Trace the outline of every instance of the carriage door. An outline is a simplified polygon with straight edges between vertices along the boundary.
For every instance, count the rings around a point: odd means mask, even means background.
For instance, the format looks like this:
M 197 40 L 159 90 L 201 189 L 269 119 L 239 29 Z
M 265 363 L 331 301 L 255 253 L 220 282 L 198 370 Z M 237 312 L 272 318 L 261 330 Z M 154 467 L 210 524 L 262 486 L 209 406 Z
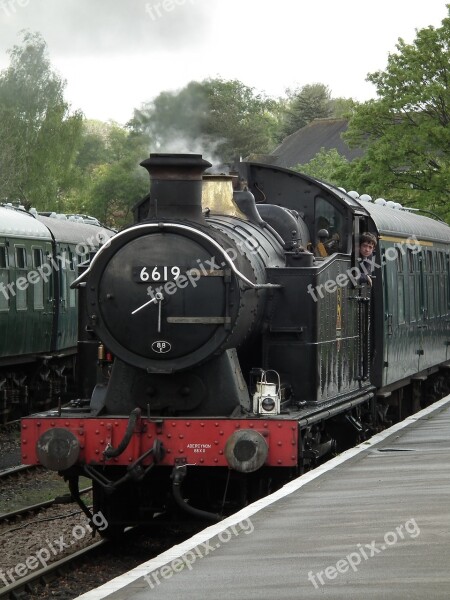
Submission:
M 52 291 L 51 268 L 49 264 L 45 264 L 46 257 L 51 251 L 51 243 L 42 245 L 32 245 L 31 252 L 32 264 L 33 270 L 29 277 L 31 284 L 31 298 L 33 314 L 33 328 L 32 337 L 35 342 L 35 352 L 49 352 L 51 349 L 51 344 L 53 320 L 53 296 Z
M 75 348 L 77 344 L 77 317 L 76 298 L 74 290 L 70 290 L 70 284 L 75 278 L 73 251 L 68 244 L 60 244 L 58 250 L 59 284 L 58 289 L 59 295 L 58 304 L 59 312 L 56 345 L 56 350 L 67 350 Z
M 58 266 L 56 290 L 56 296 L 58 319 L 55 344 L 55 350 L 60 350 L 66 348 L 66 343 L 65 339 L 67 335 L 67 286 L 66 263 L 67 247 L 61 244 L 57 246 L 58 250 L 57 263 Z
M 393 371 L 393 364 L 395 361 L 395 348 L 393 347 L 394 335 L 394 324 L 397 320 L 396 302 L 393 294 L 397 292 L 396 287 L 394 266 L 392 262 L 387 260 L 386 253 L 390 248 L 383 245 L 381 249 L 381 260 L 383 277 L 384 305 L 384 323 L 383 328 L 384 332 L 383 357 L 383 385 L 387 385 L 391 382 Z
M 10 322 L 9 316 L 10 306 L 10 292 L 8 285 L 10 281 L 9 256 L 7 243 L 5 238 L 0 238 L 0 330 L 4 334 L 0 338 L 0 356 L 4 356 L 10 353 L 9 349 L 10 337 L 8 326 Z
M 417 371 L 423 370 L 426 365 L 426 349 L 428 336 L 429 322 L 429 300 L 427 290 L 427 270 L 431 273 L 430 266 L 432 258 L 431 252 L 421 248 L 421 251 L 417 254 L 418 260 L 418 305 L 419 309 L 417 329 L 418 333 L 416 343 L 417 367 Z

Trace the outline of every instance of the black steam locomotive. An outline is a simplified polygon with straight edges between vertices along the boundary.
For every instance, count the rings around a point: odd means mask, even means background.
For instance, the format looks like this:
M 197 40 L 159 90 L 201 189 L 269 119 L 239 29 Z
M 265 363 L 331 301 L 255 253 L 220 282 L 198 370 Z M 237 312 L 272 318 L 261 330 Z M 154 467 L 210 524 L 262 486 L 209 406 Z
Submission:
M 79 476 L 92 478 L 94 489 L 94 512 L 101 510 L 108 521 L 110 533 L 174 508 L 215 519 L 284 483 L 327 454 L 343 448 L 419 408 L 425 390 L 435 396 L 446 389 L 450 339 L 449 314 L 450 229 L 446 224 L 394 207 L 360 201 L 341 190 L 298 173 L 264 164 L 241 163 L 239 177 L 215 177 L 202 174 L 211 165 L 198 155 L 155 155 L 141 164 L 151 173 L 151 194 L 135 207 L 135 224 L 117 234 L 97 252 L 90 265 L 75 281 L 85 308 L 80 318 L 80 351 L 84 358 L 84 390 L 94 388 L 90 399 L 78 399 L 66 408 L 23 419 L 23 463 L 40 463 L 63 474 L 74 497 L 89 515 L 78 495 Z M 372 287 L 359 284 L 359 235 L 369 230 L 378 236 Z

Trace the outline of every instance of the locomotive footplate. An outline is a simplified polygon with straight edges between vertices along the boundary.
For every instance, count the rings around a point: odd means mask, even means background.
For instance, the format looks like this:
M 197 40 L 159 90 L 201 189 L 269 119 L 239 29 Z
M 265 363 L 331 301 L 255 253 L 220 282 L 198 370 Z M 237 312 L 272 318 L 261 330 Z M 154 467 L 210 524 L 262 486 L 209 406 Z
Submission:
M 246 419 L 170 418 L 150 419 L 140 416 L 132 424 L 134 429 L 130 432 L 129 417 L 117 417 L 89 418 L 56 416 L 52 418 L 46 415 L 28 417 L 22 420 L 22 461 L 27 464 L 41 464 L 53 470 L 62 470 L 69 468 L 75 454 L 77 463 L 93 466 L 128 466 L 138 461 L 145 467 L 153 463 L 154 459 L 151 450 L 157 440 L 165 450 L 158 459 L 158 466 L 175 466 L 180 458 L 190 465 L 230 467 L 238 471 L 247 472 L 256 470 L 262 466 L 292 467 L 297 465 L 299 428 L 297 420 L 277 418 Z M 111 448 L 121 448 L 120 454 L 111 453 Z M 65 457 L 65 452 L 70 453 L 70 462 Z

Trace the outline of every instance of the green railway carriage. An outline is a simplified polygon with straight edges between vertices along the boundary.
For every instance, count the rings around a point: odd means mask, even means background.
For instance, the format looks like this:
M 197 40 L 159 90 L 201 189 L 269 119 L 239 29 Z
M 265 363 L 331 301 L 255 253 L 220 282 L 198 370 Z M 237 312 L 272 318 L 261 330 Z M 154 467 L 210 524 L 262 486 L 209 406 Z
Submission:
M 44 257 L 52 253 L 52 239 L 50 233 L 46 227 L 30 215 L 6 208 L 0 208 L 0 359 L 3 367 L 27 362 L 33 355 L 49 352 L 52 318 L 49 302 L 50 298 L 49 283 L 44 281 L 37 270 L 44 263 Z M 32 269 L 37 271 L 36 282 L 32 285 L 27 278 Z
M 370 215 L 369 226 L 379 237 L 376 262 L 376 272 L 377 280 L 374 286 L 374 318 L 375 352 L 373 377 L 380 394 L 389 397 L 407 384 L 423 381 L 450 358 L 449 349 L 450 339 L 448 325 L 450 319 L 449 272 L 450 228 L 444 223 L 410 212 L 371 203 L 362 203 Z
M 103 231 L 97 227 L 39 215 L 37 219 L 48 229 L 51 234 L 54 246 L 53 253 L 52 289 L 53 319 L 51 330 L 51 348 L 52 352 L 62 351 L 75 353 L 78 339 L 78 324 L 77 291 L 69 287 L 76 277 L 76 266 L 99 247 L 99 242 L 104 239 Z
M 75 278 L 76 265 L 92 252 L 111 235 L 111 231 L 97 226 L 67 220 L 62 214 L 53 218 L 37 215 L 9 206 L 0 206 L 0 414 L 3 419 L 52 402 L 67 389 L 67 375 L 73 371 L 77 349 L 77 294 L 69 286 Z

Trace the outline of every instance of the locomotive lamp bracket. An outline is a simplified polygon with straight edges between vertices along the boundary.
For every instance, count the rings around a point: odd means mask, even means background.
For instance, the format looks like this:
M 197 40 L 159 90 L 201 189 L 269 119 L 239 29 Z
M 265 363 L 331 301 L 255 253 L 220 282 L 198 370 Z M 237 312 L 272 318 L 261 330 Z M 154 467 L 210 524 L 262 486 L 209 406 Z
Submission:
M 281 404 L 281 388 L 280 377 L 277 371 L 271 370 L 266 371 L 257 369 L 254 374 L 259 371 L 260 378 L 256 383 L 256 390 L 253 395 L 253 413 L 260 415 L 276 415 L 280 414 Z M 272 373 L 276 375 L 277 383 L 272 383 L 267 381 L 267 373 Z

